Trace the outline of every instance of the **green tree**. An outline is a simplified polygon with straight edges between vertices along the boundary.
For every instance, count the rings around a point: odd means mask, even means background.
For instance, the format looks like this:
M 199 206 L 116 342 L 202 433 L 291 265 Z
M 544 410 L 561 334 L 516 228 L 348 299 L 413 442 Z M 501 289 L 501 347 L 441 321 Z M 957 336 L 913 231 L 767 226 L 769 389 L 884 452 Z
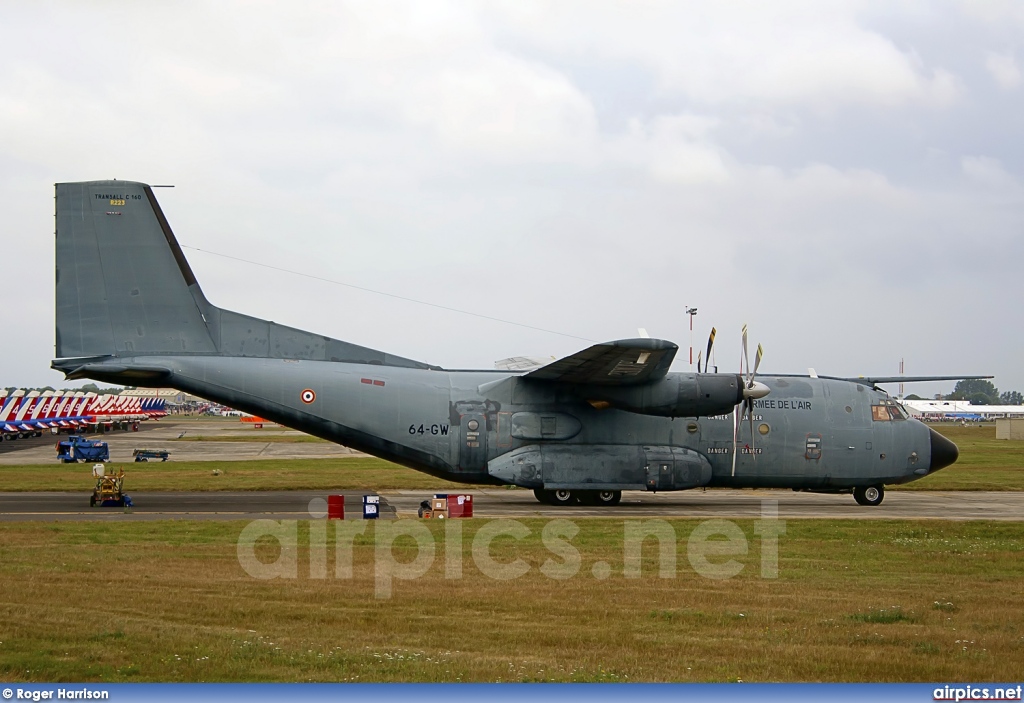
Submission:
M 1018 391 L 1007 391 L 1000 394 L 999 399 L 1000 403 L 1004 405 L 1024 405 L 1024 396 Z
M 949 400 L 969 400 L 972 404 L 983 405 L 991 405 L 996 403 L 1000 397 L 998 391 L 990 381 L 983 379 L 964 379 L 957 383 L 952 394 L 945 397 Z

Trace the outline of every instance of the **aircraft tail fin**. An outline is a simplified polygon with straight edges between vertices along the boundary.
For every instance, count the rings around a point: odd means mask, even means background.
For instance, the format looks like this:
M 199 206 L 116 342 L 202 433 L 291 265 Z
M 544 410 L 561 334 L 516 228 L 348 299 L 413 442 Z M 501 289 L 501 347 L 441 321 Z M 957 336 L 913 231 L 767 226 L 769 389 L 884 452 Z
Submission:
M 112 382 L 129 377 L 129 368 L 117 366 L 109 357 L 196 355 L 317 360 L 415 368 L 437 368 L 427 364 L 216 307 L 207 301 L 151 189 L 144 183 L 124 181 L 93 181 L 56 184 L 56 358 L 53 366 L 66 372 L 69 378 L 92 378 Z M 137 361 L 130 364 L 133 377 L 155 383 L 162 381 L 167 372 L 161 365 L 149 366 Z
M 187 353 L 216 353 L 216 346 L 191 289 L 202 295 L 195 278 L 178 245 L 149 185 L 125 181 L 95 181 L 56 184 L 56 354 L 58 358 Z

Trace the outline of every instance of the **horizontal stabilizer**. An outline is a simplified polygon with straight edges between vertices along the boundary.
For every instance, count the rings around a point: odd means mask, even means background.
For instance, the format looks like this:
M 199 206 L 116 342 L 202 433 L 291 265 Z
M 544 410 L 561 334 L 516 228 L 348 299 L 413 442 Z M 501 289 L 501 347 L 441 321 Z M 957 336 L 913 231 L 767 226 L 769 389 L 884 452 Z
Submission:
M 669 341 L 647 338 L 638 338 L 598 344 L 525 374 L 522 378 L 568 384 L 578 384 L 616 386 L 640 385 L 659 380 L 665 377 L 678 349 L 677 345 Z
M 135 365 L 130 366 L 113 363 L 95 363 L 87 364 L 66 370 L 56 362 L 52 366 L 59 370 L 65 370 L 66 380 L 91 379 L 114 384 L 125 383 L 137 385 L 156 386 L 169 380 L 172 372 L 166 368 Z

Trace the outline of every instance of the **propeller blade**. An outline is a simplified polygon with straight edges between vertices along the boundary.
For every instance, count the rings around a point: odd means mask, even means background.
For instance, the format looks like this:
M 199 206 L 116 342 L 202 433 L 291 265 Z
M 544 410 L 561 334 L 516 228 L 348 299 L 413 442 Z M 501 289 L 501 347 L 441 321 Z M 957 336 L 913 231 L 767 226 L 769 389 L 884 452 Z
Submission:
M 735 476 L 736 467 L 737 444 L 739 419 L 737 413 L 738 405 L 734 407 L 733 414 L 733 435 L 732 458 L 732 476 Z
M 707 350 L 705 360 L 705 374 L 707 371 L 708 365 L 710 361 L 711 355 L 712 350 L 716 335 L 716 328 L 713 327 L 710 333 L 707 346 Z M 698 363 L 698 372 L 700 369 Z
M 756 375 L 758 369 L 763 356 L 763 349 L 761 344 L 758 344 L 756 356 L 755 358 L 754 375 Z
M 747 406 L 750 434 L 750 445 L 752 458 L 756 461 L 755 443 L 753 425 L 753 398 L 749 398 L 744 402 Z
M 745 323 L 742 328 L 742 342 L 743 364 L 741 364 L 741 374 L 744 374 L 744 367 L 746 370 L 746 374 L 750 372 L 749 358 L 748 353 L 747 326 Z
M 701 357 L 702 351 L 700 350 L 699 349 L 698 354 L 696 368 L 697 368 L 697 372 L 700 373 L 701 365 Z

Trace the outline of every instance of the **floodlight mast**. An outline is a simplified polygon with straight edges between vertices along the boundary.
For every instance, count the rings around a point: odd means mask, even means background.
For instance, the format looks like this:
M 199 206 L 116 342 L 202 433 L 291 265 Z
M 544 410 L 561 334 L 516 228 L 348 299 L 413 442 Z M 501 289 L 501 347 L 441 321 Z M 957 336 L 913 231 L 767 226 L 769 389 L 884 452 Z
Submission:
M 689 363 L 692 368 L 693 362 L 693 320 L 697 312 L 697 307 L 686 307 L 686 313 L 689 317 L 690 344 L 689 345 Z

